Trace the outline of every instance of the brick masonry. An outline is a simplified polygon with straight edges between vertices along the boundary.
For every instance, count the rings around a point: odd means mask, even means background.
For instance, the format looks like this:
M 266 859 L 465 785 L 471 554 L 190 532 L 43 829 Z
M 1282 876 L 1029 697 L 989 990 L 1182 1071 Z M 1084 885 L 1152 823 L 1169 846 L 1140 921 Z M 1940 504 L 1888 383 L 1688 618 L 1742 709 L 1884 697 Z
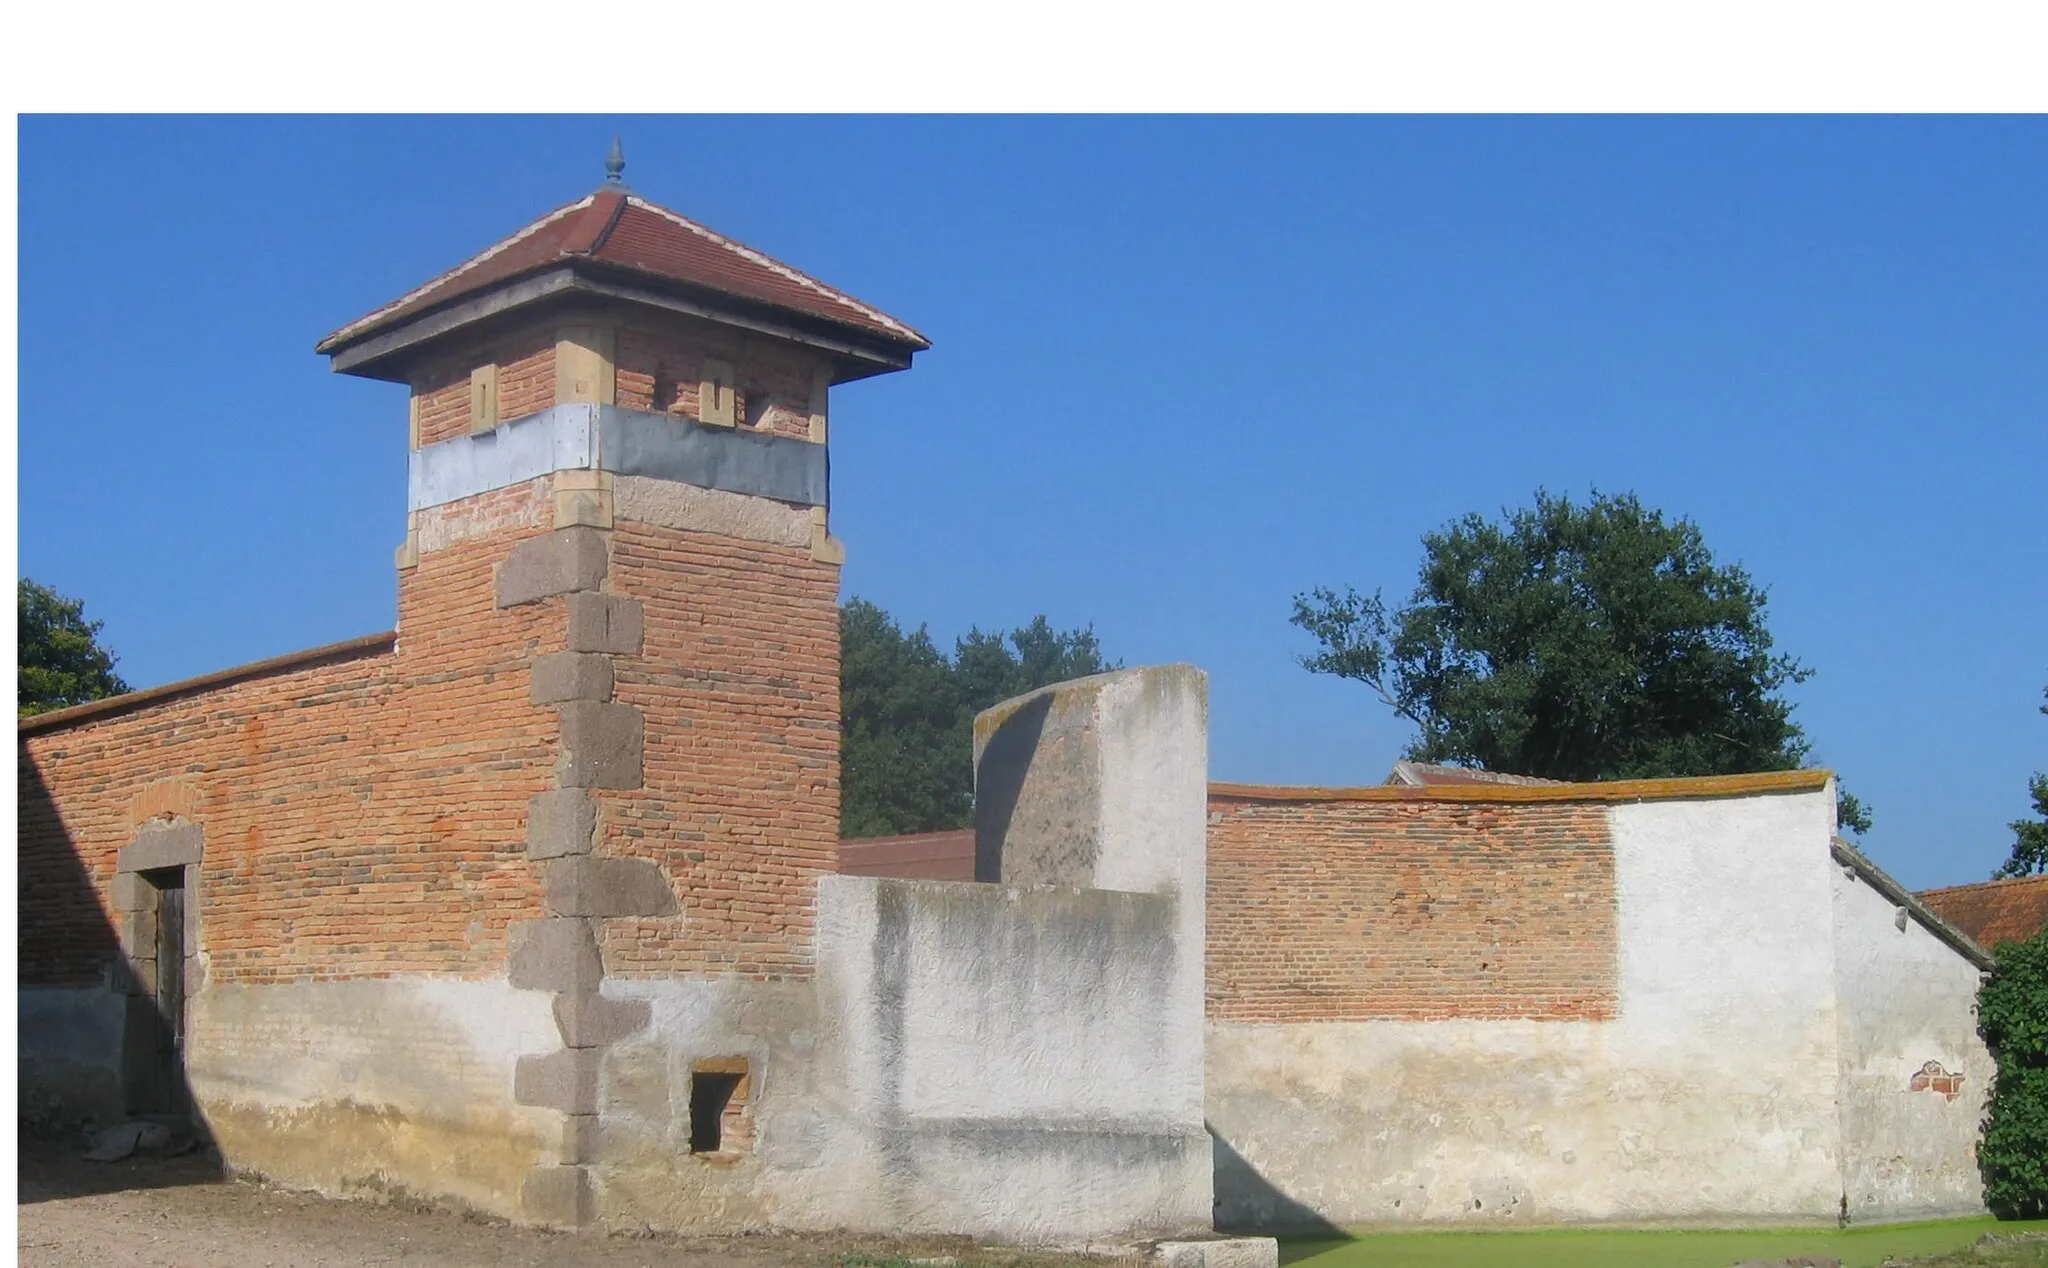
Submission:
M 1614 860 L 1605 805 L 1584 803 L 1498 804 L 1425 801 L 1258 800 L 1211 793 L 1209 830 L 1207 1014 L 1213 1020 L 1272 1022 L 1473 1019 L 1597 1020 L 1616 1015 L 1618 968 Z
M 680 320 L 670 323 L 642 322 L 621 327 L 617 340 L 616 403 L 624 408 L 673 413 L 692 418 L 705 417 L 700 393 L 707 360 L 734 368 L 734 412 L 737 423 L 799 438 L 808 438 L 813 360 L 786 352 L 767 340 L 747 339 L 733 330 L 709 323 Z
M 469 433 L 471 426 L 471 372 L 480 364 L 498 365 L 497 412 L 500 421 L 516 419 L 548 407 L 555 400 L 555 326 L 549 323 L 488 340 L 472 340 L 456 347 L 419 371 L 412 384 L 418 417 L 417 448 Z
M 814 878 L 837 865 L 838 567 L 804 539 L 768 541 L 614 518 L 602 480 L 577 514 L 564 515 L 554 475 L 420 512 L 398 557 L 399 629 L 392 649 L 295 666 L 23 732 L 22 773 L 23 986 L 127 982 L 141 913 L 118 892 L 121 854 L 145 824 L 202 828 L 206 851 L 191 888 L 199 937 L 196 980 L 219 986 L 431 974 L 492 979 L 552 994 L 561 1048 L 519 1056 L 508 1099 L 564 1116 L 559 1148 L 526 1175 L 517 1206 L 528 1219 L 565 1226 L 587 1221 L 595 1199 L 586 1167 L 602 1051 L 648 1023 L 647 1005 L 604 1000 L 605 976 L 806 979 L 813 969 Z M 592 341 L 633 360 L 591 389 L 642 405 L 630 366 L 677 367 L 723 352 L 724 374 L 766 427 L 810 439 L 820 364 L 729 335 L 718 345 L 681 326 L 668 332 L 612 328 Z M 419 444 L 469 432 L 474 357 L 496 357 L 499 417 L 513 418 L 555 402 L 558 322 L 460 350 L 420 374 L 412 409 Z M 680 371 L 672 409 L 690 410 L 695 380 Z M 603 357 L 585 353 L 584 378 L 613 373 Z
M 169 816 L 203 824 L 208 847 L 197 899 L 208 979 L 217 982 L 303 981 L 421 972 L 481 976 L 502 972 L 508 926 L 539 911 L 542 881 L 523 856 L 526 802 L 542 788 L 559 739 L 556 720 L 528 701 L 527 664 L 535 654 L 562 650 L 562 634 L 537 612 L 493 612 L 493 565 L 519 538 L 516 530 L 479 538 L 424 556 L 400 587 L 401 638 L 396 651 L 270 674 L 21 738 L 20 771 L 21 984 L 79 986 L 99 982 L 114 962 L 111 886 L 120 852 L 146 818 Z
M 734 372 L 734 409 L 739 422 L 778 434 L 809 439 L 814 359 L 783 350 L 770 340 L 749 338 L 716 323 L 678 318 L 670 323 L 645 318 L 616 327 L 615 401 L 620 407 L 702 418 L 700 391 L 706 361 L 724 364 Z M 497 364 L 497 419 L 510 422 L 555 404 L 556 335 L 561 323 L 552 321 L 486 340 L 471 340 L 419 370 L 414 380 L 419 447 L 466 434 L 471 430 L 471 372 L 480 364 Z
M 679 885 L 681 908 L 673 915 L 605 923 L 607 971 L 624 977 L 726 972 L 763 981 L 809 974 L 814 877 L 837 870 L 839 724 L 837 567 L 815 562 L 806 549 L 626 522 L 612 536 L 615 587 L 641 597 L 645 645 L 660 653 L 614 657 L 614 700 L 640 710 L 646 720 L 643 787 L 597 792 L 610 853 L 657 862 Z

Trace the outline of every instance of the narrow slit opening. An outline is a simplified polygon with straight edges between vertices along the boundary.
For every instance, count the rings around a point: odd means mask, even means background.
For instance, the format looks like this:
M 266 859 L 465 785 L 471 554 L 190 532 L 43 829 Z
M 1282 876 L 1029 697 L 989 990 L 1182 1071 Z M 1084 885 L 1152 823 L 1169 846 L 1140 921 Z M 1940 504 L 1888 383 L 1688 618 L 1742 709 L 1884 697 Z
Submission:
M 692 1153 L 719 1153 L 724 1145 L 724 1121 L 745 1076 L 742 1072 L 704 1071 L 692 1072 L 690 1098 L 690 1149 Z

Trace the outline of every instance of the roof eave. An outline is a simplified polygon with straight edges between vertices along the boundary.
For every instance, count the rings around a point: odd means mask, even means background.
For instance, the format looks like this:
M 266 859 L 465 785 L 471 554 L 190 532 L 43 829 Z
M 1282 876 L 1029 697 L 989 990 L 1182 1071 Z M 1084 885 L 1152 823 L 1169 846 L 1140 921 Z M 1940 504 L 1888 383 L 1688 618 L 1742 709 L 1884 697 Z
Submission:
M 580 296 L 620 301 L 687 316 L 698 317 L 789 340 L 828 354 L 834 366 L 834 382 L 844 382 L 909 368 L 914 354 L 931 346 L 922 337 L 904 338 L 861 330 L 707 289 L 662 285 L 644 275 L 583 260 L 565 259 L 438 307 L 321 342 L 315 351 L 329 356 L 333 371 L 388 381 L 405 381 L 407 368 L 429 345 L 457 331 L 514 311 L 549 301 Z
M 1937 913 L 1917 896 L 1910 892 L 1845 839 L 1837 835 L 1831 839 L 1831 852 L 1836 860 L 1868 884 L 1881 895 L 1906 911 L 1939 940 L 1944 942 L 1980 969 L 1989 969 L 1994 961 L 1991 954 L 1975 940 Z

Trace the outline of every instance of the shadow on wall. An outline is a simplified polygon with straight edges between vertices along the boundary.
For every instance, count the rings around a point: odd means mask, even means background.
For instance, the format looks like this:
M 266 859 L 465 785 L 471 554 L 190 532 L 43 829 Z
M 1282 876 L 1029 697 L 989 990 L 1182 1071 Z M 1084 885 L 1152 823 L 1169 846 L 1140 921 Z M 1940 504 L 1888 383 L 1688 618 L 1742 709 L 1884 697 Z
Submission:
M 1213 1125 L 1204 1122 L 1212 1141 L 1215 1228 L 1220 1232 L 1279 1234 L 1309 1238 L 1347 1238 L 1346 1231 L 1308 1206 L 1292 1198 L 1268 1181 L 1216 1131 Z
M 1024 775 L 1038 751 L 1040 739 L 1055 695 L 1047 690 L 1018 708 L 993 735 L 975 763 L 976 779 L 974 822 L 975 834 L 974 880 L 981 883 L 1002 882 L 1002 853 L 1025 781 Z
M 219 1178 L 218 1165 L 187 1157 L 168 1164 L 156 1159 L 110 1164 L 83 1161 L 93 1133 L 129 1122 L 159 1124 L 165 1129 L 143 1132 L 138 1156 L 204 1143 L 208 1137 L 184 1070 L 183 1049 L 187 986 L 186 926 L 192 868 L 167 868 L 134 874 L 138 901 L 129 917 L 131 946 L 125 946 L 25 744 L 18 748 L 17 916 L 18 920 L 17 1037 L 21 1202 L 124 1189 L 203 1183 Z

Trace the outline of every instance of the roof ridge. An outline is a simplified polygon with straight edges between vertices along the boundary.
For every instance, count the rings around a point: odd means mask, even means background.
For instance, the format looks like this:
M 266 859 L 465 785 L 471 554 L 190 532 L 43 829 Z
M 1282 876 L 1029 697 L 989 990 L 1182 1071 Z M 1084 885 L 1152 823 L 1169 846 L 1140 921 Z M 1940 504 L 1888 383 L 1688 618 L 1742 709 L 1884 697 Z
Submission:
M 798 284 L 836 301 L 893 330 L 928 343 L 920 333 L 886 314 L 758 250 L 732 239 L 667 208 L 634 194 L 627 194 L 625 201 L 641 207 L 777 273 Z
M 593 194 L 593 199 L 610 198 L 611 204 L 602 224 L 598 225 L 587 243 L 572 246 L 565 243 L 564 254 L 592 257 L 604 246 L 619 223 L 628 204 L 628 197 L 616 190 L 602 188 Z
M 1933 887 L 1919 892 L 1923 894 L 1942 893 L 1970 889 L 1980 889 L 1995 886 L 2002 886 L 2029 883 L 2048 883 L 2048 873 L 2044 873 L 2017 877 L 1995 877 L 1985 881 L 1971 882 L 1945 886 Z
M 543 215 L 510 235 L 371 312 L 330 333 L 315 347 L 317 351 L 371 324 L 478 266 L 548 225 L 575 211 L 581 210 L 592 204 L 597 195 L 593 192 Z

